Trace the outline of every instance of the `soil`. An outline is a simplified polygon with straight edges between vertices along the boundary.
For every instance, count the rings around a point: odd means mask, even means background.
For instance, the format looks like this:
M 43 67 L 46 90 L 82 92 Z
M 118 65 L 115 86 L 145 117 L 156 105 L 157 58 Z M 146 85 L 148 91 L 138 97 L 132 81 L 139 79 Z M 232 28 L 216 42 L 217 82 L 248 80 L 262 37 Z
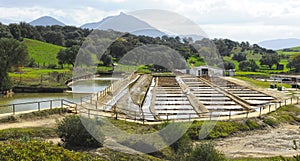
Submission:
M 55 127 L 56 125 L 56 121 L 61 119 L 65 117 L 64 115 L 53 115 L 47 118 L 35 120 L 36 119 L 30 120 L 22 120 L 18 122 L 12 123 L 0 123 L 0 130 L 11 128 L 18 128 L 35 127 Z
M 253 158 L 260 157 L 269 157 L 282 155 L 280 156 L 286 156 L 290 157 L 294 155 L 300 154 L 300 148 L 296 149 L 298 150 L 293 149 L 294 145 L 293 140 L 297 141 L 298 147 L 300 144 L 300 130 L 299 126 L 295 125 L 289 125 L 287 124 L 275 129 L 271 128 L 266 130 L 252 131 L 251 134 L 240 136 L 231 137 L 215 140 L 216 148 L 224 153 L 227 157 L 234 158 L 255 157 Z

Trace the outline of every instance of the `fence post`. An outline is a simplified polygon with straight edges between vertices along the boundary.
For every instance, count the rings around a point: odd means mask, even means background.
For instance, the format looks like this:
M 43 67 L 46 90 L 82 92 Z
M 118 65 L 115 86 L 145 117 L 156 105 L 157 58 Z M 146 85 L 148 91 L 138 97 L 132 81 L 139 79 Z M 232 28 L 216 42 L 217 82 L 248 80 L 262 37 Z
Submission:
M 78 107 L 76 102 L 75 109 L 76 115 L 78 113 L 77 109 Z
M 270 113 L 271 104 L 269 104 L 269 111 Z
M 50 109 L 52 109 L 52 104 L 53 102 L 52 101 L 54 100 L 50 100 Z
M 248 117 L 249 111 L 247 111 L 246 119 L 247 118 L 248 120 Z
M 14 116 L 16 111 L 15 108 L 15 104 L 13 104 L 13 114 Z
M 90 109 L 88 109 L 88 116 L 90 119 Z
M 231 118 L 231 110 L 229 110 L 229 121 Z
M 298 99 L 299 101 L 299 97 L 297 97 L 297 104 L 299 104 Z
M 96 111 L 98 108 L 98 102 L 96 102 L 95 105 Z
M 281 107 L 281 100 L 279 103 L 279 107 Z
M 291 97 L 291 106 L 293 103 L 292 98 L 294 97 Z
M 259 117 L 261 117 L 262 109 L 262 107 L 260 107 L 260 113 Z
M 61 99 L 61 108 L 63 108 L 63 99 Z
M 285 101 L 285 107 L 286 105 L 286 99 Z
M 38 102 L 38 111 L 40 111 L 40 102 Z

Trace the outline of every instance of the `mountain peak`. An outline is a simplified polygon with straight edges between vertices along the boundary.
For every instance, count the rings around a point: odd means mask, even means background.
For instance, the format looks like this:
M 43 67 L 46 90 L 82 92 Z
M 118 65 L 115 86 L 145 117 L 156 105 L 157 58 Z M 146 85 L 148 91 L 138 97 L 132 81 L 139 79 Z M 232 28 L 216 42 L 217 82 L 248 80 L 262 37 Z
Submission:
M 120 12 L 120 14 L 115 16 L 111 16 L 107 17 L 100 21 L 99 22 L 89 23 L 82 25 L 81 28 L 95 29 L 106 30 L 110 30 L 110 29 L 121 32 L 126 32 L 131 33 L 137 35 L 142 35 L 156 37 L 160 37 L 166 34 L 153 27 L 146 22 L 139 19 L 133 16 Z
M 50 26 L 54 25 L 65 26 L 65 24 L 58 20 L 50 16 L 43 16 L 30 22 L 29 24 L 33 26 Z

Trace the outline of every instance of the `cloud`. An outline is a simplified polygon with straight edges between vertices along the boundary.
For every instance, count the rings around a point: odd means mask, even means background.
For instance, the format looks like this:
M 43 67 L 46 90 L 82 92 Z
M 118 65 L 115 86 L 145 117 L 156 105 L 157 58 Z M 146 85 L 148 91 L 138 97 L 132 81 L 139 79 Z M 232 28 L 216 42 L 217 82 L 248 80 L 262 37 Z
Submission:
M 60 1 L 56 0 L 46 1 L 42 0 L 38 2 L 33 0 L 22 1 L 16 0 L 2 0 L 0 3 L 0 20 L 6 22 L 13 22 L 26 21 L 28 22 L 41 16 L 48 15 L 52 16 L 68 24 L 78 26 L 88 22 L 99 21 L 107 16 L 116 15 L 122 12 L 146 9 L 160 9 L 172 11 L 182 15 L 190 19 L 201 26 L 205 30 L 213 37 L 225 37 L 240 40 L 249 40 L 253 42 L 270 38 L 300 37 L 299 32 L 300 21 L 298 21 L 300 14 L 300 0 L 294 0 L 210 0 L 134 0 L 70 0 Z
M 2 13 L 0 16 L 0 20 L 8 21 L 8 23 L 13 23 L 11 22 L 17 23 L 21 21 L 29 22 L 42 16 L 48 15 L 53 17 L 67 24 L 68 25 L 76 25 L 78 26 L 88 22 L 100 21 L 102 19 L 108 16 L 120 14 L 119 13 L 124 10 L 105 11 L 96 9 L 92 7 L 86 7 L 70 9 L 61 9 L 47 8 L 36 6 L 34 7 L 28 7 L 24 8 L 12 7 L 8 8 L 0 7 L 0 9 Z

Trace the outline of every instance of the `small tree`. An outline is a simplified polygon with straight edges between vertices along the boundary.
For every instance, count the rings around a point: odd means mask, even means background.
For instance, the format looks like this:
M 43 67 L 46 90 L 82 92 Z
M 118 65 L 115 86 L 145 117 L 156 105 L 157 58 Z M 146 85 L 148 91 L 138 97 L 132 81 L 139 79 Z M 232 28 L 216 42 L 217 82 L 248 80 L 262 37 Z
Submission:
M 248 61 L 243 61 L 239 63 L 239 69 L 242 71 L 256 71 L 259 67 L 253 59 L 252 59 Z
M 232 59 L 237 61 L 240 62 L 246 60 L 247 60 L 247 55 L 244 53 L 237 53 L 239 54 L 234 54 Z
M 269 54 L 265 54 L 261 57 L 260 62 L 261 65 L 266 65 L 271 69 L 273 65 L 277 65 L 280 61 L 280 58 L 277 53 L 267 53 Z
M 235 64 L 231 62 L 224 62 L 224 68 L 227 70 L 231 69 L 235 69 Z
M 287 67 L 292 68 L 292 67 L 295 68 L 296 72 L 299 72 L 300 70 L 300 53 L 298 53 L 294 55 L 291 59 L 287 66 Z
M 69 146 L 82 147 L 99 147 L 103 145 L 95 139 L 85 128 L 82 123 L 78 115 L 71 115 L 66 117 L 63 120 L 57 123 L 57 132 L 59 136 L 67 147 Z M 99 137 L 103 135 L 99 133 Z
M 27 62 L 28 58 L 28 54 L 26 46 L 22 43 L 14 39 L 2 38 L 0 40 L 0 91 L 2 90 L 6 90 L 11 88 L 12 84 L 8 75 L 8 73 L 11 69 L 13 67 L 18 67 L 23 65 Z

